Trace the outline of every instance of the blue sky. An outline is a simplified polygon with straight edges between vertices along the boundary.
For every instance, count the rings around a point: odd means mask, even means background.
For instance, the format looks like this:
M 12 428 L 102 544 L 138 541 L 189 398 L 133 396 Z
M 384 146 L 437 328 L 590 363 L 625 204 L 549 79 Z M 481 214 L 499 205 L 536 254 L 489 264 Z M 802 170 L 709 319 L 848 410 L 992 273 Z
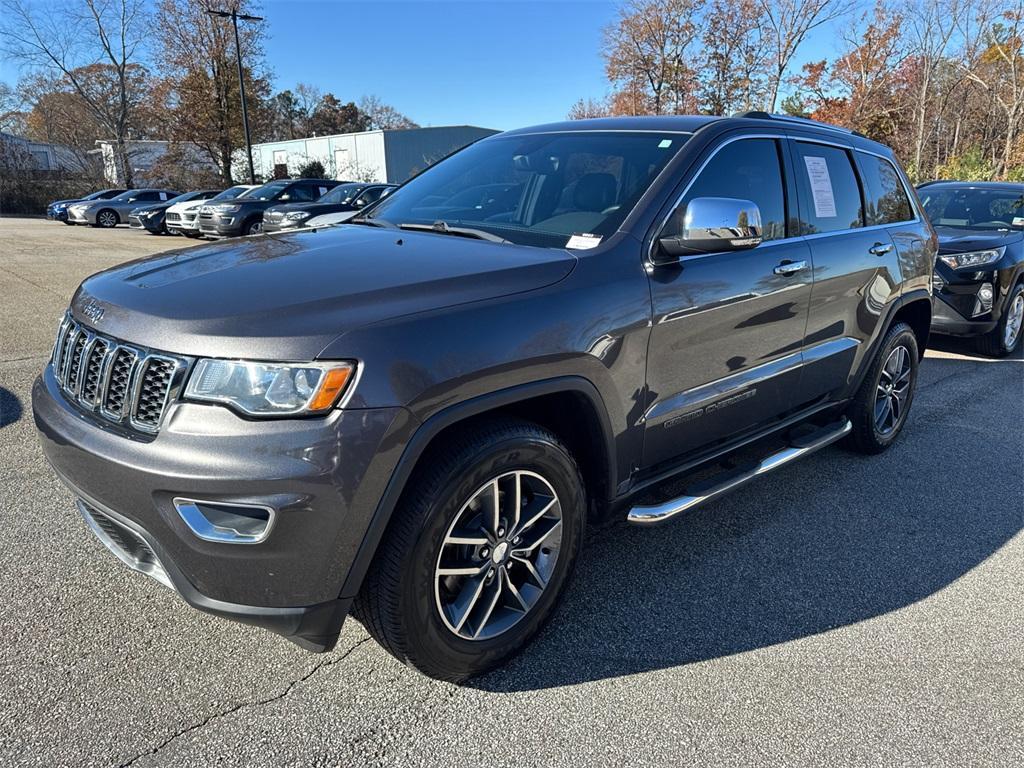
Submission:
M 602 28 L 615 18 L 618 3 L 604 0 L 462 0 L 450 2 L 427 0 L 263 0 L 263 11 L 268 29 L 267 56 L 277 91 L 305 81 L 348 101 L 371 92 L 423 125 L 472 124 L 501 129 L 562 119 L 579 97 L 602 97 L 607 91 L 600 52 Z M 799 55 L 800 62 L 831 56 L 835 29 L 820 28 Z M 0 79 L 16 82 L 18 70 L 0 61 Z

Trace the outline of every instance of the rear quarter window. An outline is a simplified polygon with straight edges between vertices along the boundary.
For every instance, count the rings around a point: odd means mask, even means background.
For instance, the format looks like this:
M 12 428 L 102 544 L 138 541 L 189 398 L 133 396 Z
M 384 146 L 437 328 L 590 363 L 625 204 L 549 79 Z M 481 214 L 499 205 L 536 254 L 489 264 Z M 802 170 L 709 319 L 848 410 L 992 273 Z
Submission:
M 865 186 L 865 218 L 868 225 L 882 225 L 908 221 L 914 218 L 912 207 L 898 172 L 891 162 L 883 158 L 859 152 L 858 157 L 863 174 Z

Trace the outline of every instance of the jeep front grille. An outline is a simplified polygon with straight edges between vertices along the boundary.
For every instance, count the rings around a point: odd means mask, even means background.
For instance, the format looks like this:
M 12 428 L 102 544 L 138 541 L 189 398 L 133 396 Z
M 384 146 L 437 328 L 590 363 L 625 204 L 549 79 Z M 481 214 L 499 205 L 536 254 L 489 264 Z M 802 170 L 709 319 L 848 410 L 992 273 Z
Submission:
M 67 315 L 61 323 L 51 362 L 54 375 L 71 403 L 109 421 L 151 434 L 158 431 L 169 402 L 188 366 L 187 359 L 132 347 L 112 338 L 99 335 L 81 325 Z

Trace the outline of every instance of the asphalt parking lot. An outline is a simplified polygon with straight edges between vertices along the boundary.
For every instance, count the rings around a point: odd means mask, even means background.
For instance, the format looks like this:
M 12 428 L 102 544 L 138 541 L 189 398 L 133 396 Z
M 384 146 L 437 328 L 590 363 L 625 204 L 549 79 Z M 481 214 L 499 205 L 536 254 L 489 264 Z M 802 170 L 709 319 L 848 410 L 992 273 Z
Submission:
M 671 526 L 644 530 L 619 525 L 591 534 L 579 572 L 562 609 L 540 639 L 508 667 L 462 688 L 434 682 L 399 664 L 374 644 L 356 621 L 349 621 L 335 652 L 314 656 L 271 634 L 197 613 L 156 582 L 124 569 L 89 533 L 38 449 L 31 417 L 30 384 L 46 362 L 57 321 L 78 282 L 94 270 L 191 242 L 125 230 L 101 231 L 27 219 L 0 220 L 0 765 L 241 765 L 408 766 L 698 764 L 817 765 L 1021 765 L 1024 755 L 1024 357 L 996 361 L 978 357 L 963 343 L 928 351 L 906 433 L 887 455 L 867 458 L 834 447 L 761 480 Z

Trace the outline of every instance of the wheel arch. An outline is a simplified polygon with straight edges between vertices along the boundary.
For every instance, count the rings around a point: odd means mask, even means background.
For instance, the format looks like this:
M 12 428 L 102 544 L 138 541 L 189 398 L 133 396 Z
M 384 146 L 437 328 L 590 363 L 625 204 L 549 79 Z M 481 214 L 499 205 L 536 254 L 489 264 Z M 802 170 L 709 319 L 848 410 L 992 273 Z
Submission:
M 920 291 L 919 295 L 909 294 L 901 299 L 900 305 L 894 313 L 887 328 L 890 328 L 898 322 L 906 322 L 914 332 L 918 346 L 919 360 L 923 359 L 929 338 L 932 313 L 932 300 L 926 291 Z
M 379 502 L 343 584 L 341 594 L 343 598 L 354 597 L 359 591 L 373 558 L 385 536 L 388 526 L 415 469 L 434 446 L 455 430 L 471 428 L 482 419 L 495 416 L 512 416 L 536 423 L 554 432 L 569 448 L 580 467 L 589 501 L 588 515 L 597 516 L 605 510 L 615 484 L 615 445 L 610 420 L 599 392 L 590 381 L 581 377 L 567 376 L 517 386 L 455 404 L 433 415 L 418 428 L 406 447 Z

